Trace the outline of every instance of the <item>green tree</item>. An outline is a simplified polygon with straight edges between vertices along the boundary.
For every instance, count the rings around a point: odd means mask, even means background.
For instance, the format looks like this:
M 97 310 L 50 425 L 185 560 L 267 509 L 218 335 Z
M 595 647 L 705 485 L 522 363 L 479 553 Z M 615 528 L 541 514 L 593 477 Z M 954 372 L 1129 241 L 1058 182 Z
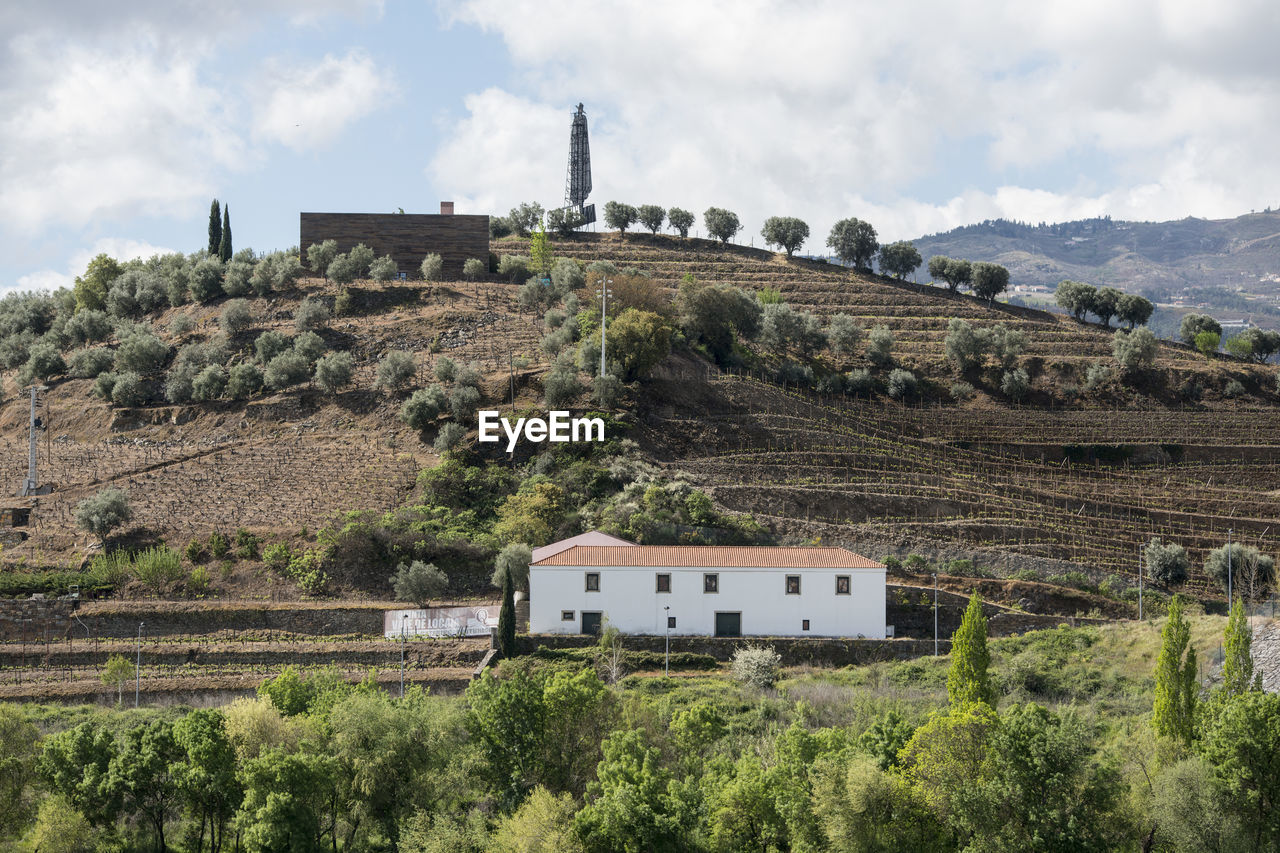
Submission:
M 901 280 L 912 274 L 922 264 L 922 257 L 911 241 L 899 241 L 881 247 L 879 251 L 879 264 L 881 272 Z
M 327 239 L 320 243 L 311 245 L 306 251 L 307 262 L 312 271 L 322 276 L 327 275 L 327 271 L 338 254 L 338 245 L 335 239 Z
M 1198 334 L 1205 332 L 1210 332 L 1220 337 L 1222 333 L 1221 324 L 1211 316 L 1202 314 L 1190 313 L 1183 317 L 1179 329 L 1179 336 L 1185 343 L 1195 346 Z
M 528 590 L 529 568 L 532 561 L 532 550 L 526 543 L 514 542 L 503 547 L 495 559 L 494 570 L 491 580 L 492 585 L 500 588 L 506 579 L 510 578 L 514 590 Z
M 1094 313 L 1105 326 L 1109 326 L 1109 320 L 1117 313 L 1122 292 L 1110 287 L 1102 287 L 1097 290 L 1090 310 Z
M 1067 280 L 1059 283 L 1055 292 L 1055 302 L 1069 312 L 1079 321 L 1083 321 L 1086 314 L 1094 310 L 1098 289 L 1088 284 Z
M 115 739 L 101 723 L 86 722 L 45 739 L 37 766 L 42 777 L 51 790 L 66 800 L 94 826 L 104 828 L 113 826 L 121 808 L 120 790 L 108 783 L 109 769 L 117 752 Z
M 867 357 L 876 366 L 883 367 L 892 363 L 892 351 L 894 344 L 894 337 L 891 330 L 881 324 L 871 328 L 868 338 Z
M 104 308 L 111 284 L 124 272 L 123 268 L 117 261 L 105 254 L 99 254 L 90 261 L 83 276 L 76 277 L 73 290 L 77 312 L 84 310 L 100 310 Z
M 1177 585 L 1185 581 L 1191 563 L 1184 547 L 1176 543 L 1164 543 L 1160 537 L 1154 537 L 1143 547 L 1143 562 L 1150 577 L 1163 585 Z
M 419 560 L 415 560 L 410 563 L 400 563 L 391 581 L 397 601 L 412 602 L 422 608 L 427 607 L 431 600 L 439 598 L 448 585 L 448 576 L 433 564 L 425 563 Z
M 980 599 L 976 592 L 971 596 L 960 626 L 953 635 L 947 683 L 948 700 L 952 707 L 956 708 L 975 702 L 982 702 L 994 707 L 995 695 L 988 676 L 990 656 L 987 646 L 987 626 Z
M 604 220 L 607 227 L 615 229 L 624 234 L 627 229 L 638 220 L 638 212 L 634 206 L 616 201 L 608 201 L 604 209 Z
M 118 699 L 118 704 L 123 702 L 123 689 L 125 684 L 134 680 L 136 673 L 134 662 L 127 656 L 117 653 L 109 658 L 101 673 L 100 678 L 104 684 L 117 687 Z
M 728 210 L 710 206 L 703 214 L 703 220 L 709 236 L 720 240 L 722 244 L 727 244 L 740 230 L 740 221 L 736 214 Z
M 393 350 L 386 353 L 378 364 L 376 374 L 376 386 L 393 392 L 399 390 L 412 381 L 416 374 L 416 365 L 411 352 L 397 350 Z
M 856 323 L 853 317 L 844 313 L 838 313 L 831 316 L 825 333 L 828 344 L 834 354 L 841 355 L 851 355 L 856 351 L 863 338 L 863 331 Z
M 551 482 L 534 482 L 523 487 L 515 494 L 508 496 L 497 509 L 498 520 L 493 529 L 493 534 L 499 541 L 527 543 L 531 545 L 543 545 L 549 542 L 564 519 L 566 494 L 560 486 Z
M 929 260 L 928 270 L 930 277 L 933 281 L 944 281 L 952 293 L 957 292 L 960 287 L 968 285 L 972 279 L 972 265 L 970 261 L 961 259 L 953 259 L 946 256 L 934 256 Z
M 1227 695 L 1234 696 L 1248 691 L 1252 687 L 1254 667 L 1251 653 L 1252 631 L 1245 613 L 1243 601 L 1238 597 L 1232 604 L 1224 638 L 1224 657 L 1222 673 L 1223 689 Z
M 823 849 L 837 853 L 949 853 L 958 848 L 950 831 L 929 809 L 919 789 L 911 785 L 899 774 L 882 770 L 871 758 L 847 753 L 844 760 L 820 758 L 814 768 L 813 807 L 825 844 Z
M 1202 746 L 1204 757 L 1227 789 L 1222 805 L 1240 818 L 1243 830 L 1252 839 L 1252 850 L 1273 850 L 1276 839 L 1280 838 L 1280 774 L 1276 770 L 1276 756 L 1280 754 L 1280 694 L 1249 691 L 1227 699 L 1207 723 Z
M 1159 736 L 1169 738 L 1185 747 L 1189 747 L 1193 740 L 1197 692 L 1197 665 L 1195 648 L 1190 645 L 1190 626 L 1183 614 L 1183 602 L 1176 594 L 1170 604 L 1166 623 L 1161 634 L 1162 644 L 1156 666 L 1154 703 L 1152 721 L 1153 728 Z
M 876 230 L 871 224 L 856 218 L 848 218 L 837 222 L 832 228 L 825 244 L 844 262 L 858 269 L 870 269 L 871 261 L 879 247 Z
M 497 632 L 498 649 L 503 658 L 509 659 L 515 657 L 518 652 L 516 641 L 517 630 L 514 595 L 514 584 L 509 576 L 504 574 L 502 581 L 502 595 Z
M 432 282 L 437 282 L 441 280 L 443 275 L 443 258 L 437 253 L 430 253 L 423 260 L 420 267 L 420 271 L 423 281 Z
M 1130 331 L 1137 325 L 1143 325 L 1148 321 L 1154 310 L 1154 304 L 1149 300 L 1139 295 L 1123 293 L 1117 303 L 1117 317 L 1119 321 L 1127 323 Z
M 18 705 L 0 702 L 0 841 L 11 838 L 20 832 L 33 814 L 36 801 L 35 790 L 38 779 L 36 768 L 40 742 L 40 731 L 27 719 Z
M 223 219 L 220 237 L 218 253 L 219 258 L 225 263 L 230 262 L 233 256 L 232 234 L 229 217 L 229 205 L 223 205 Z
M 1113 355 L 1124 373 L 1131 374 L 1152 368 L 1158 351 L 1158 342 L 1153 333 L 1145 327 L 1130 332 L 1118 329 L 1113 337 Z
M 1156 827 L 1158 841 L 1177 853 L 1203 853 L 1208 850 L 1223 853 L 1259 849 L 1250 845 L 1239 819 L 1230 806 L 1223 782 L 1200 756 L 1193 756 L 1164 768 L 1153 778 L 1150 814 Z
M 545 230 L 540 225 L 532 234 L 530 238 L 530 249 L 531 271 L 543 278 L 549 278 L 555 262 L 554 252 Z
M 767 218 L 762 228 L 761 234 L 767 245 L 777 245 L 785 250 L 789 259 L 809 236 L 809 226 L 803 221 L 795 217 L 775 217 Z
M 209 255 L 219 255 L 222 242 L 222 221 L 219 201 L 215 198 L 211 204 L 208 225 L 208 240 L 207 251 Z
M 972 288 L 976 297 L 987 300 L 989 305 L 993 304 L 995 297 L 1006 290 L 1009 284 L 1009 270 L 1001 265 L 984 262 L 980 262 L 972 264 Z
M 1237 542 L 1212 550 L 1205 559 L 1204 572 L 1218 582 L 1222 590 L 1226 591 L 1230 585 L 1234 594 L 1242 595 L 1252 600 L 1270 588 L 1274 581 L 1275 566 L 1273 557 L 1261 553 L 1256 547 Z
M 172 771 L 178 766 L 184 755 L 173 737 L 173 724 L 164 720 L 155 720 L 127 731 L 118 750 L 110 761 L 106 783 L 107 787 L 119 792 L 124 812 L 149 826 L 158 849 L 163 853 L 167 850 L 165 827 L 179 803 L 179 793 Z
M 336 352 L 325 355 L 316 362 L 315 371 L 315 378 L 320 387 L 328 393 L 335 394 L 350 384 L 353 370 L 353 358 L 349 352 Z
M 110 486 L 89 497 L 83 499 L 76 504 L 74 512 L 77 526 L 97 536 L 104 541 L 111 532 L 131 520 L 132 513 L 127 492 Z
M 759 335 L 763 310 L 761 304 L 749 294 L 739 288 L 726 285 L 708 285 L 686 281 L 680 285 L 677 300 L 679 323 L 687 339 L 697 345 L 702 345 L 718 364 L 725 364 L 737 339 L 753 340 Z
M 1195 335 L 1193 343 L 1195 347 L 1206 359 L 1210 358 L 1218 352 L 1220 346 L 1221 338 L 1220 334 L 1210 331 L 1201 331 Z
M 543 220 L 544 209 L 539 203 L 522 203 L 511 210 L 507 218 L 516 234 L 521 237 L 528 237 Z
M 670 354 L 672 329 L 665 319 L 652 312 L 628 308 L 609 322 L 606 339 L 606 359 L 609 364 L 617 364 L 621 369 L 620 378 L 626 383 L 645 377 Z M 586 350 L 598 355 L 600 347 L 600 333 L 598 329 L 583 345 Z M 593 359 L 590 363 L 598 370 L 598 360 Z
M 228 824 L 243 799 L 243 791 L 236 775 L 236 753 L 226 733 L 226 719 L 220 711 L 206 709 L 197 709 L 187 714 L 173 724 L 173 739 L 183 757 L 169 769 L 189 820 L 199 822 L 199 831 L 196 837 L 195 851 L 204 850 L 206 835 L 210 853 L 221 849 Z
M 662 227 L 666 216 L 666 212 L 661 206 L 650 204 L 644 204 L 637 208 L 638 219 L 641 225 L 648 229 L 655 235 Z
M 977 334 L 969 323 L 959 318 L 952 318 L 948 324 L 948 333 L 944 342 L 944 349 L 947 359 L 954 364 L 957 372 L 961 374 L 981 365 L 985 359 L 987 338 Z
M 240 769 L 240 780 L 246 792 L 234 822 L 248 853 L 313 853 L 324 848 L 324 837 L 331 836 L 336 847 L 337 760 L 331 756 L 306 752 L 287 752 L 280 748 L 275 748 L 245 762 Z
M 556 796 L 544 787 L 536 787 L 516 811 L 502 820 L 496 829 L 489 848 L 492 853 L 586 853 L 574 830 L 573 820 L 578 807 L 569 793 Z
M 675 207 L 671 207 L 668 212 L 667 218 L 669 226 L 678 232 L 681 238 L 687 238 L 689 230 L 693 226 L 695 219 L 694 214 L 689 211 Z

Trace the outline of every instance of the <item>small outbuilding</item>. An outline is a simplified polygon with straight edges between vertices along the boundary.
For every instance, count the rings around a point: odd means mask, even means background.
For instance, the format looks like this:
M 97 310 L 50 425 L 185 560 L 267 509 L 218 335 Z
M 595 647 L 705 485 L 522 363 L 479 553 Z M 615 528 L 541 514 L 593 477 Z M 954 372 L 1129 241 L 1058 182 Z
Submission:
M 530 632 L 534 633 L 593 634 L 606 622 L 626 634 L 705 636 L 802 636 L 884 638 L 886 634 L 886 566 L 840 547 L 664 546 L 627 545 L 574 545 L 549 554 L 536 555 L 530 567 Z

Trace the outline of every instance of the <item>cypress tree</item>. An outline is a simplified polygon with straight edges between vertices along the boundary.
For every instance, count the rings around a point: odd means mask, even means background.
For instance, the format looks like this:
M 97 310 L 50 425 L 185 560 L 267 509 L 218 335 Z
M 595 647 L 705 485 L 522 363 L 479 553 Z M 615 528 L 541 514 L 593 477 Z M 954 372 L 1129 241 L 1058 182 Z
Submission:
M 1227 695 L 1234 696 L 1247 692 L 1251 686 L 1254 667 L 1251 655 L 1252 632 L 1245 614 L 1242 601 L 1238 598 L 1232 605 L 1224 639 L 1223 688 Z
M 947 683 L 948 699 L 953 708 L 975 702 L 982 702 L 994 707 L 995 697 L 988 676 L 990 656 L 987 646 L 987 625 L 980 600 L 976 592 L 971 597 L 960 626 L 952 637 L 951 660 Z
M 500 612 L 498 628 L 498 646 L 499 652 L 504 659 L 514 657 L 516 650 L 516 621 L 514 595 L 514 585 L 509 573 L 504 573 L 502 580 L 502 602 Z
M 1185 746 L 1190 746 L 1193 737 L 1196 694 L 1197 663 L 1195 650 L 1190 645 L 1190 626 L 1184 616 L 1181 598 L 1175 596 L 1170 605 L 1168 619 L 1162 631 L 1162 645 L 1156 667 L 1156 680 L 1152 724 L 1158 735 L 1173 739 Z
M 223 205 L 223 218 L 221 228 L 220 242 L 218 250 L 218 255 L 224 263 L 229 262 L 233 256 L 232 239 L 232 235 L 229 217 L 229 205 Z
M 208 252 L 211 256 L 219 254 L 222 240 L 222 225 L 219 201 L 215 197 L 211 204 L 208 228 Z

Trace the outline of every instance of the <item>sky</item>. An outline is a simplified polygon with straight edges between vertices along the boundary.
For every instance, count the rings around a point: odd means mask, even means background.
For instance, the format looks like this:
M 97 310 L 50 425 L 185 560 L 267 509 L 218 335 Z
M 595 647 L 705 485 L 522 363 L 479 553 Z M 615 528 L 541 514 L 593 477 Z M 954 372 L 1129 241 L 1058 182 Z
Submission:
M 1117 219 L 1224 218 L 1280 205 L 1280 61 L 1280 5 L 1273 0 L 1004 2 L 765 0 L 456 0 L 217 0 L 22 0 L 0 6 L 0 292 L 67 286 L 99 251 L 120 259 L 203 247 L 211 199 L 229 204 L 235 247 L 267 251 L 297 244 L 299 211 L 438 212 L 440 200 L 454 200 L 457 212 L 502 214 L 524 200 L 557 207 L 563 200 L 571 114 L 580 101 L 589 117 L 595 201 L 683 207 L 700 215 L 710 205 L 734 210 L 744 224 L 739 242 L 761 244 L 760 227 L 768 216 L 799 216 L 811 228 L 804 252 L 821 253 L 832 223 L 852 215 L 872 222 L 882 241 L 910 238 L 989 218 L 1058 221 L 1108 214 Z

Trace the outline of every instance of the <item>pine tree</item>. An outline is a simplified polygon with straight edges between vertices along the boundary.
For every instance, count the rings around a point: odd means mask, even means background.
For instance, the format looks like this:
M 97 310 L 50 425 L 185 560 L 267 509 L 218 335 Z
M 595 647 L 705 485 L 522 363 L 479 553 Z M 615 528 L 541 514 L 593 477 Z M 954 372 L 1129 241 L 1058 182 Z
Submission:
M 515 656 L 516 648 L 516 623 L 514 596 L 514 584 L 509 573 L 504 573 L 502 580 L 502 602 L 500 612 L 498 628 L 498 651 L 505 660 Z
M 1232 606 L 1224 638 L 1223 688 L 1227 695 L 1234 696 L 1247 692 L 1250 688 L 1253 678 L 1254 667 L 1251 655 L 1252 632 L 1241 600 L 1237 599 Z
M 1193 736 L 1196 695 L 1197 664 L 1195 650 L 1190 645 L 1190 626 L 1184 615 L 1181 597 L 1175 596 L 1170 605 L 1167 623 L 1162 630 L 1162 645 L 1156 667 L 1156 682 L 1152 724 L 1157 734 L 1174 740 L 1185 746 L 1190 746 Z
M 221 228 L 220 243 L 218 249 L 218 255 L 224 263 L 229 262 L 233 256 L 232 239 L 232 235 L 229 217 L 229 205 L 223 205 L 223 218 Z
M 952 706 L 956 707 L 975 702 L 982 702 L 994 707 L 995 701 L 994 692 L 988 678 L 990 656 L 987 646 L 987 626 L 980 599 L 975 591 L 970 600 L 960 626 L 952 637 L 951 662 L 947 684 L 948 699 Z
M 210 211 L 208 229 L 208 251 L 211 256 L 219 254 L 222 238 L 222 226 L 220 206 L 219 201 L 215 198 L 212 202 Z

